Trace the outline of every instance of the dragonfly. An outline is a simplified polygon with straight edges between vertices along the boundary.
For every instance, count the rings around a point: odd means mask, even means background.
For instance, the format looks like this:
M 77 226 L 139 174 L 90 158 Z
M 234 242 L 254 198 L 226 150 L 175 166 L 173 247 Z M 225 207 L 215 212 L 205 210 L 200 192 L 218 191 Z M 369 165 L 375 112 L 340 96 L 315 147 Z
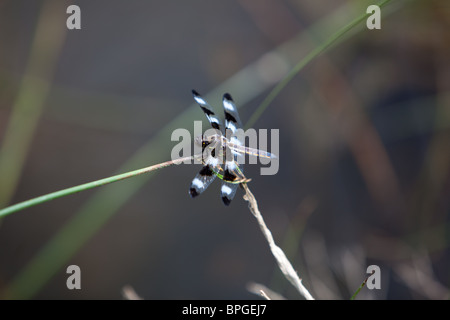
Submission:
M 196 197 L 206 190 L 217 176 L 222 180 L 221 191 L 221 198 L 224 204 L 229 206 L 234 197 L 239 185 L 251 181 L 245 177 L 242 161 L 237 161 L 246 154 L 259 157 L 273 159 L 278 158 L 274 155 L 265 151 L 244 146 L 242 141 L 237 138 L 236 134 L 239 129 L 242 129 L 242 124 L 235 104 L 230 94 L 226 92 L 223 96 L 224 119 L 225 127 L 222 126 L 221 122 L 214 112 L 209 103 L 196 91 L 192 90 L 193 97 L 204 113 L 210 124 L 217 133 L 209 136 L 204 136 L 196 137 L 195 142 L 202 147 L 201 159 L 203 167 L 190 184 L 189 193 L 192 198 Z

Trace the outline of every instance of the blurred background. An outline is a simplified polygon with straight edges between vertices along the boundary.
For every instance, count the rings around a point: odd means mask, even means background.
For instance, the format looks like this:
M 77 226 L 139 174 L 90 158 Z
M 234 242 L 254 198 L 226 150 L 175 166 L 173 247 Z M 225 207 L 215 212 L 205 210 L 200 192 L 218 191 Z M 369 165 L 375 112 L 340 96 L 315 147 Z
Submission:
M 206 120 L 189 92 L 195 88 L 222 114 L 220 101 L 224 92 L 232 93 L 244 124 L 250 119 L 274 86 L 313 50 L 327 41 L 335 32 L 365 12 L 372 1 L 351 0 L 306 0 L 167 1 L 117 0 L 41 1 L 1 0 L 0 9 L 0 203 L 2 207 L 68 187 L 170 160 L 173 128 L 193 129 L 193 120 Z M 420 1 L 393 1 L 381 9 L 381 30 L 367 30 L 364 21 L 339 40 L 335 46 L 314 59 L 289 82 L 251 126 L 257 129 L 280 129 L 279 174 L 261 177 L 259 165 L 246 165 L 246 175 L 252 180 L 249 186 L 270 229 L 315 299 L 349 299 L 367 276 L 366 267 L 375 264 L 381 268 L 381 290 L 362 289 L 357 299 L 448 299 L 450 282 L 449 222 L 450 202 L 450 2 L 440 0 Z M 239 190 L 230 207 L 224 207 L 219 196 L 220 183 L 216 181 L 198 199 L 189 198 L 188 186 L 201 167 L 197 165 L 179 165 L 96 189 L 89 190 L 14 213 L 0 220 L 0 297 L 18 299 L 122 299 L 123 286 L 131 286 L 143 299 L 261 299 L 248 290 L 252 283 L 263 285 L 289 299 L 303 299 L 282 275 L 255 220 Z M 81 30 L 66 29 L 67 8 L 71 3 L 81 7 Z M 73 264 L 81 266 L 81 290 L 66 289 L 67 267 Z

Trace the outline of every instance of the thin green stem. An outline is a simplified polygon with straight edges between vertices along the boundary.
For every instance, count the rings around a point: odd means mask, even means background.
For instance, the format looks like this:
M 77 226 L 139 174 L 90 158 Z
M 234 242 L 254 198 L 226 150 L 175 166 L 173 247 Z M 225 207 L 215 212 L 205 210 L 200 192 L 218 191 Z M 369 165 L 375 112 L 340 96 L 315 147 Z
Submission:
M 144 168 L 98 180 L 61 190 L 41 196 L 10 206 L 0 210 L 0 217 L 43 203 L 62 197 L 83 191 L 98 187 L 115 182 L 146 173 L 159 169 L 184 162 L 193 159 L 193 156 L 190 156 L 154 165 Z
M 366 284 L 368 280 L 369 277 L 373 274 L 374 274 L 375 271 L 374 271 L 367 277 L 366 278 L 360 286 L 352 296 L 350 299 L 350 300 L 354 300 L 361 290 Z

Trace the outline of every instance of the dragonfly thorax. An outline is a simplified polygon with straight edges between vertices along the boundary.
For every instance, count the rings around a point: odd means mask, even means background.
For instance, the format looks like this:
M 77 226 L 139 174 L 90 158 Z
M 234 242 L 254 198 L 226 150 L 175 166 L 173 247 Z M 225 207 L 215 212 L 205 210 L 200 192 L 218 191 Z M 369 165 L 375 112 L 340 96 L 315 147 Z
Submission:
M 221 155 L 223 151 L 226 147 L 226 145 L 220 135 L 212 135 L 210 136 L 199 136 L 195 138 L 195 143 L 202 148 L 202 153 L 206 152 L 214 157 Z
M 221 136 L 216 134 L 217 135 L 205 136 L 197 136 L 194 140 L 197 145 L 203 147 L 203 148 L 207 146 L 212 145 L 214 148 L 215 146 L 215 145 L 222 141 Z
M 216 134 L 209 136 L 199 136 L 195 138 L 195 143 L 202 148 L 202 158 L 207 159 L 210 157 L 215 158 L 218 164 L 225 164 L 226 161 L 233 161 L 233 154 L 228 146 L 229 145 L 229 141 L 221 135 Z

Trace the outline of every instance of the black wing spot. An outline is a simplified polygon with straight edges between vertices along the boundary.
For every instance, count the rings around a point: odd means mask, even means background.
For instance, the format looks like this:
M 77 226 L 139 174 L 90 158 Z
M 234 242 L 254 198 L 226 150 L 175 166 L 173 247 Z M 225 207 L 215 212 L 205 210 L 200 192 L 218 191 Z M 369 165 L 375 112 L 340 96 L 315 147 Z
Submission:
M 199 194 L 195 188 L 190 188 L 189 191 L 190 196 L 193 198 L 199 195 Z
M 229 206 L 229 205 L 231 202 L 232 201 L 228 198 L 224 196 L 222 198 L 223 203 L 227 206 Z
M 229 113 L 227 112 L 225 112 L 225 119 L 230 122 L 230 121 L 234 123 L 238 123 L 237 122 L 236 118 Z
M 224 96 L 225 99 L 233 102 L 233 100 L 230 94 L 229 93 L 225 93 Z
M 200 173 L 201 176 L 211 176 L 213 175 L 213 171 L 211 170 L 209 166 L 204 166 L 199 173 Z
M 210 122 L 212 127 L 215 129 L 220 130 L 220 127 L 218 123 L 214 122 Z
M 232 173 L 227 169 L 226 169 L 224 173 L 223 179 L 227 181 L 233 181 L 237 179 L 237 176 Z
M 208 116 L 213 115 L 215 115 L 214 112 L 207 108 L 202 106 L 200 106 L 204 113 L 208 115 Z

